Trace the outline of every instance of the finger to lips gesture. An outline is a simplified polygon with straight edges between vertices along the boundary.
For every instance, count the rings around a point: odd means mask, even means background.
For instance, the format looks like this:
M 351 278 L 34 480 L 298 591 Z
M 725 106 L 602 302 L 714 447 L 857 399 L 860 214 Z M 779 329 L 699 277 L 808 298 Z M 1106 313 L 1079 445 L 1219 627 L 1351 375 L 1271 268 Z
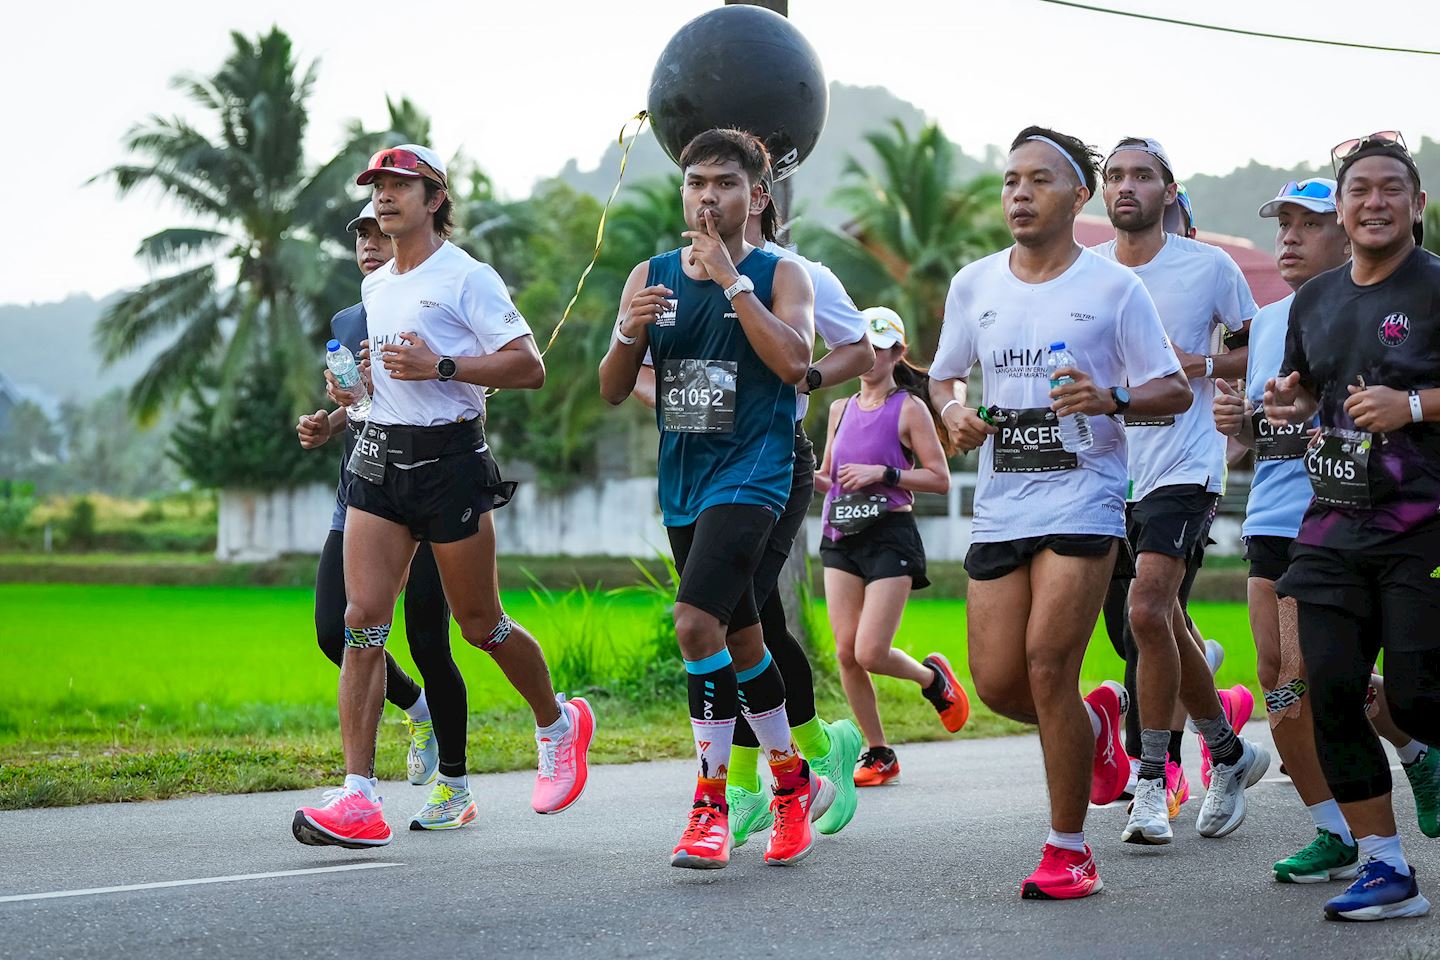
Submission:
M 692 242 L 688 261 L 692 266 L 699 265 L 705 270 L 709 279 L 716 282 L 730 282 L 738 273 L 733 263 L 728 249 L 720 237 L 715 225 L 719 213 L 712 208 L 706 208 L 699 213 L 703 230 L 687 230 L 681 235 Z
M 436 365 L 440 359 L 417 333 L 407 331 L 399 334 L 398 342 L 384 344 L 381 349 L 382 365 L 392 379 L 412 381 L 438 378 Z

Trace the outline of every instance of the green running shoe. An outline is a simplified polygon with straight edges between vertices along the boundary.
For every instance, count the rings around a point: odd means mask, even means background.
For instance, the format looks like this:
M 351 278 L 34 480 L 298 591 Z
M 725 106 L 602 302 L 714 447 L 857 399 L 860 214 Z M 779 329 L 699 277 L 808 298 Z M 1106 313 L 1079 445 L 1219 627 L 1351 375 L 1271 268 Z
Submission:
M 435 739 L 432 720 L 415 721 L 406 716 L 404 720 L 410 735 L 410 743 L 407 755 L 407 770 L 409 781 L 412 785 L 426 785 L 435 780 L 438 774 L 438 745 Z
M 458 829 L 476 818 L 478 811 L 468 787 L 457 788 L 444 782 L 436 782 L 426 803 L 411 819 L 410 830 L 435 830 Z
M 858 801 L 853 772 L 862 749 L 863 739 L 856 725 L 848 718 L 832 723 L 824 723 L 830 743 L 830 749 L 826 755 L 811 761 L 815 771 L 830 780 L 836 787 L 836 797 L 832 805 L 816 823 L 816 827 L 821 834 L 832 835 L 843 829 L 854 818 Z
M 737 786 L 726 786 L 726 799 L 733 848 L 738 848 L 746 842 L 751 834 L 768 830 L 773 822 L 769 793 L 762 784 L 760 791 L 753 792 Z
M 1315 839 L 1308 846 L 1273 865 L 1276 880 L 1285 883 L 1315 883 L 1341 879 L 1353 879 L 1359 870 L 1358 846 L 1343 843 L 1338 836 L 1323 828 L 1319 828 Z
M 1429 838 L 1440 837 L 1440 753 L 1428 746 L 1421 757 L 1409 764 L 1403 764 L 1404 771 L 1412 786 L 1418 822 L 1422 833 Z

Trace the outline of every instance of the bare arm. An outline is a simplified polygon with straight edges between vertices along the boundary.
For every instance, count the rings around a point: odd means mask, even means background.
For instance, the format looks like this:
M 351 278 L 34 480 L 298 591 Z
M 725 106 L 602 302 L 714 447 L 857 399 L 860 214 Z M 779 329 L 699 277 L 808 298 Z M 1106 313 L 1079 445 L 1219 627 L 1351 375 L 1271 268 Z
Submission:
M 1263 399 L 1263 405 L 1267 420 L 1278 425 L 1308 422 L 1313 417 L 1318 407 L 1316 400 L 1307 388 L 1301 384 L 1299 371 L 1295 371 L 1284 377 L 1271 378 L 1267 381 Z
M 617 319 L 617 329 L 626 336 L 636 338 L 635 344 L 625 344 L 612 335 L 608 349 L 599 366 L 600 391 L 602 398 L 612 405 L 621 404 L 634 390 L 648 345 L 648 325 L 659 311 L 667 291 L 662 287 L 646 287 L 645 282 L 648 276 L 648 263 L 642 262 L 632 269 L 621 295 Z
M 632 396 L 647 408 L 654 410 L 657 402 L 656 387 L 656 379 L 653 366 L 642 363 L 638 373 Z
M 832 402 L 829 411 L 827 427 L 827 434 L 823 457 L 815 472 L 815 488 L 821 494 L 827 493 L 832 485 L 830 468 L 834 438 L 841 412 L 848 399 L 841 399 Z
M 813 367 L 821 373 L 821 386 L 834 386 L 859 376 L 869 371 L 873 365 L 875 357 L 874 350 L 867 337 L 863 337 L 858 342 L 838 346 L 814 363 Z M 806 385 L 802 382 L 801 389 L 807 392 Z
M 949 468 L 929 410 L 919 398 L 908 398 L 901 414 L 900 429 L 902 442 L 916 455 L 917 467 L 900 471 L 900 487 L 911 491 L 944 494 L 948 492 L 950 484 Z
M 981 447 L 987 437 L 997 432 L 997 428 L 981 419 L 975 411 L 967 406 L 968 382 L 967 378 L 955 378 L 948 380 L 931 379 L 930 384 L 931 403 L 940 414 L 942 422 L 961 452 L 967 452 Z
M 776 266 L 769 309 L 753 292 L 738 294 L 732 302 L 748 341 L 763 363 L 786 383 L 795 384 L 803 382 L 810 363 L 813 340 L 813 289 L 808 276 L 800 265 L 783 259 Z
M 1115 414 L 1118 408 L 1110 388 L 1097 385 L 1086 372 L 1070 367 L 1061 367 L 1054 372 L 1057 378 L 1069 376 L 1071 381 L 1053 389 L 1050 394 L 1053 401 L 1052 408 L 1060 417 L 1080 413 L 1090 416 Z M 1194 397 L 1188 380 L 1182 370 L 1154 379 L 1129 389 L 1131 400 L 1129 410 L 1139 414 L 1162 416 L 1183 413 L 1191 406 Z
M 452 380 L 499 389 L 539 389 L 545 382 L 545 367 L 532 335 L 526 334 L 511 341 L 492 354 L 481 356 L 455 356 L 456 372 Z M 440 358 L 419 335 L 413 332 L 402 332 L 398 342 L 385 344 L 381 351 L 382 365 L 391 379 L 399 381 L 438 380 L 437 364 Z
M 1209 376 L 1215 378 L 1237 378 L 1245 376 L 1248 359 L 1248 344 L 1230 351 L 1210 355 L 1212 369 Z M 1206 354 L 1189 354 L 1176 348 L 1175 352 L 1181 363 L 1183 372 L 1188 379 L 1198 379 L 1206 377 Z M 1248 334 L 1251 324 L 1251 320 L 1246 320 L 1235 334 Z

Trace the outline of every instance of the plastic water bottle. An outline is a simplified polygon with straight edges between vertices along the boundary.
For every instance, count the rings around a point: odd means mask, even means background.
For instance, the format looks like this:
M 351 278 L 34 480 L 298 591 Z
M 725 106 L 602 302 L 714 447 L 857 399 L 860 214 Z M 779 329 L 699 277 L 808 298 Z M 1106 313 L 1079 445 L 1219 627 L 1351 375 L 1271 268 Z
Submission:
M 350 419 L 361 422 L 369 418 L 371 402 L 357 363 L 351 351 L 337 340 L 331 339 L 327 343 L 326 363 L 341 388 L 358 394 L 359 400 L 347 407 L 347 414 Z
M 1079 413 L 1059 417 L 1059 429 L 1063 449 L 1068 452 L 1076 453 L 1088 450 L 1093 444 L 1093 435 L 1086 415 Z M 1046 361 L 1046 369 L 1052 389 L 1073 382 L 1070 376 L 1056 377 L 1055 370 L 1064 367 L 1076 367 L 1075 357 L 1067 350 L 1065 342 L 1055 342 L 1050 345 Z

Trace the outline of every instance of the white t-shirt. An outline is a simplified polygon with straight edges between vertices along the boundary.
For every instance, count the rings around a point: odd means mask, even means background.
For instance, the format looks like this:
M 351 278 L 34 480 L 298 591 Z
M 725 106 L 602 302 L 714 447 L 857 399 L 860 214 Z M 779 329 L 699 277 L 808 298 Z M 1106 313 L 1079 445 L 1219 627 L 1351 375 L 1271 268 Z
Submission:
M 1237 263 L 1219 247 L 1167 233 L 1165 245 L 1149 263 L 1132 268 L 1144 283 L 1176 348 L 1191 354 L 1212 353 L 1212 336 L 1218 323 L 1233 332 L 1254 316 L 1257 309 L 1247 283 Z M 1212 493 L 1224 490 L 1226 439 L 1215 430 L 1212 406 L 1215 388 L 1213 379 L 1203 377 L 1190 380 L 1195 399 L 1187 412 L 1158 420 L 1166 425 L 1128 424 L 1129 468 L 1132 485 L 1130 499 L 1138 501 L 1160 487 L 1187 484 L 1199 485 Z M 1094 248 L 1099 255 L 1114 261 L 1116 240 Z
M 430 426 L 470 419 L 483 415 L 485 387 L 453 380 L 395 381 L 389 376 L 380 360 L 381 345 L 398 341 L 400 332 L 416 332 L 437 355 L 454 357 L 492 355 L 513 340 L 532 333 L 496 271 L 447 241 L 418 267 L 403 274 L 394 273 L 394 261 L 371 273 L 362 283 L 362 300 L 366 310 L 373 384 L 371 420 L 376 423 Z
M 1177 372 L 1181 368 L 1149 295 L 1134 273 L 1086 249 L 1063 275 L 1041 284 L 1023 283 L 1009 268 L 1012 247 L 965 266 L 953 279 L 947 297 L 942 332 L 930 376 L 940 379 L 967 378 L 977 360 L 981 363 L 984 405 L 1015 409 L 1048 408 L 1052 402 L 1044 363 L 1050 343 L 1064 341 L 1081 369 L 1099 385 L 1142 384 Z M 994 471 L 994 435 L 982 446 L 972 528 L 973 542 L 1000 542 L 1052 534 L 1125 536 L 1124 507 L 1127 480 L 1125 432 L 1113 416 L 1088 417 L 1095 443 L 1077 456 L 1077 468 L 1034 473 Z
M 839 280 L 830 269 L 821 263 L 806 258 L 772 241 L 767 241 L 763 247 L 765 251 L 800 264 L 809 276 L 814 290 L 814 323 L 816 334 L 825 341 L 828 350 L 860 341 L 867 333 L 864 319 Z M 808 409 L 809 395 L 797 392 L 797 421 L 804 418 Z

